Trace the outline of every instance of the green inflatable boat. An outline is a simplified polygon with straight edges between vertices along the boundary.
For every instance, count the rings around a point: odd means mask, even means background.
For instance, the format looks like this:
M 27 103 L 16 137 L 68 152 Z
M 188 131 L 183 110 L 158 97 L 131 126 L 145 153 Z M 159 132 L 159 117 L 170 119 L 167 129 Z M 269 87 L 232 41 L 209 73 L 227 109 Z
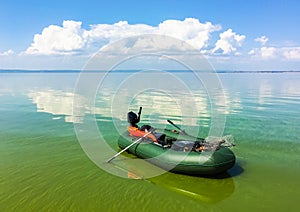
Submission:
M 192 175 L 213 175 L 221 173 L 233 167 L 236 160 L 234 153 L 225 145 L 225 141 L 223 140 L 212 142 L 208 142 L 204 139 L 195 137 L 188 135 L 173 123 L 169 120 L 167 120 L 179 130 L 179 131 L 167 129 L 163 130 L 155 130 L 148 125 L 144 125 L 140 129 L 137 125 L 140 118 L 141 109 L 140 107 L 139 116 L 132 112 L 128 112 L 128 121 L 130 125 L 125 133 L 118 138 L 118 146 L 122 149 L 124 149 L 140 158 L 145 159 L 151 163 L 171 172 Z

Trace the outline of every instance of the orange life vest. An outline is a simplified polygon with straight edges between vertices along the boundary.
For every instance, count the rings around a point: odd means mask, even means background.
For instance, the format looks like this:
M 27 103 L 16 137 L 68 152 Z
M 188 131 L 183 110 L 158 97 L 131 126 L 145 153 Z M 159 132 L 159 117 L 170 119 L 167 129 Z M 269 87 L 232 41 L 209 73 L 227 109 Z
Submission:
M 130 136 L 139 137 L 143 137 L 146 133 L 147 135 L 147 132 L 140 130 L 136 127 L 131 126 L 127 126 L 129 127 L 127 128 L 130 135 Z M 146 136 L 146 138 L 150 138 L 151 139 L 155 142 L 158 142 L 156 137 L 152 134 L 150 134 Z

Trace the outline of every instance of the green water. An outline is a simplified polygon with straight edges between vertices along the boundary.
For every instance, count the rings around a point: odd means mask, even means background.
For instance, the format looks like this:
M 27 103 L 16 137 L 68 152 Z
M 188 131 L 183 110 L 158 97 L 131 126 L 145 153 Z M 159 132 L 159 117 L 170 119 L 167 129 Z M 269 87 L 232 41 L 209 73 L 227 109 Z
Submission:
M 170 211 L 299 211 L 298 201 L 300 192 L 300 160 L 299 156 L 300 150 L 299 136 L 300 128 L 300 74 L 220 74 L 228 103 L 224 135 L 233 135 L 237 146 L 232 149 L 237 156 L 237 163 L 228 173 L 212 178 L 190 176 L 168 173 L 149 179 L 137 180 L 121 178 L 108 173 L 97 166 L 88 158 L 78 142 L 73 125 L 74 119 L 70 110 L 73 90 L 78 74 L 47 74 L 0 74 L 0 81 L 0 184 L 0 211 Z M 103 99 L 98 102 L 101 106 L 96 115 L 98 124 L 113 148 L 117 149 L 116 141 L 119 135 L 115 129 L 110 117 L 106 116 L 109 107 Z M 148 120 L 158 119 L 151 124 L 161 125 L 166 117 L 156 113 L 152 115 L 145 101 L 144 117 Z M 201 111 L 201 126 L 200 136 L 204 136 L 208 133 L 210 120 L 209 113 Z M 174 115 L 173 119 L 178 120 L 180 116 Z M 174 113 L 170 110 L 168 116 Z M 125 127 L 126 121 L 121 123 Z M 138 173 L 138 167 L 134 170 Z

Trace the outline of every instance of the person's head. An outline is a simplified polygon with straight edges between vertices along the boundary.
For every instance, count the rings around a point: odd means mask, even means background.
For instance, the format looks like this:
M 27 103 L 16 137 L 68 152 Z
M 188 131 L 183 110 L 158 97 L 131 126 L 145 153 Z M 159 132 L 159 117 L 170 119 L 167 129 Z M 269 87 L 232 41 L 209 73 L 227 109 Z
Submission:
M 129 112 L 127 116 L 127 120 L 132 126 L 136 126 L 136 125 L 139 121 L 139 119 L 137 115 L 133 112 L 131 112 L 133 111 Z

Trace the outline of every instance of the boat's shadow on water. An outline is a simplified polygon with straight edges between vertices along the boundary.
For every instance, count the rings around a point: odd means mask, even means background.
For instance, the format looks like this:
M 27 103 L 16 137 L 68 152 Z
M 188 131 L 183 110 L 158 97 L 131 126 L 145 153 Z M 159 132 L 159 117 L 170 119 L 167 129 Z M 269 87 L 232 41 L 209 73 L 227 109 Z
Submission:
M 234 178 L 240 175 L 244 172 L 243 168 L 237 162 L 233 167 L 226 172 L 221 174 L 216 175 L 204 176 L 178 174 L 170 172 L 161 172 L 164 173 L 154 177 L 144 179 L 140 174 L 139 175 L 141 166 L 128 166 L 130 167 L 127 171 L 127 168 L 123 169 L 128 175 L 129 178 L 141 179 L 150 182 L 154 185 L 165 189 L 183 196 L 194 199 L 198 202 L 209 204 L 214 204 L 223 200 L 229 197 L 234 193 L 235 187 Z M 119 167 L 118 163 L 125 160 L 120 160 L 116 159 L 111 165 L 117 166 Z M 154 168 L 161 169 L 149 163 L 146 163 L 148 169 Z
M 227 173 L 229 176 L 230 177 L 235 177 L 242 174 L 244 171 L 244 170 L 240 164 L 238 163 L 236 163 L 232 168 L 227 171 Z
M 192 176 L 172 173 L 168 172 L 160 176 L 149 179 L 149 180 L 157 185 L 165 188 L 171 191 L 191 198 L 197 201 L 209 204 L 214 204 L 223 200 L 227 198 L 233 194 L 235 189 L 234 178 L 235 177 L 243 173 L 243 169 L 237 162 L 231 169 L 224 173 L 216 175 L 206 176 L 200 175 L 202 176 Z
M 203 177 L 213 179 L 222 179 L 231 178 L 241 175 L 244 171 L 244 170 L 240 165 L 239 163 L 235 163 L 235 165 L 230 169 L 225 172 L 215 175 L 203 175 L 198 177 Z

